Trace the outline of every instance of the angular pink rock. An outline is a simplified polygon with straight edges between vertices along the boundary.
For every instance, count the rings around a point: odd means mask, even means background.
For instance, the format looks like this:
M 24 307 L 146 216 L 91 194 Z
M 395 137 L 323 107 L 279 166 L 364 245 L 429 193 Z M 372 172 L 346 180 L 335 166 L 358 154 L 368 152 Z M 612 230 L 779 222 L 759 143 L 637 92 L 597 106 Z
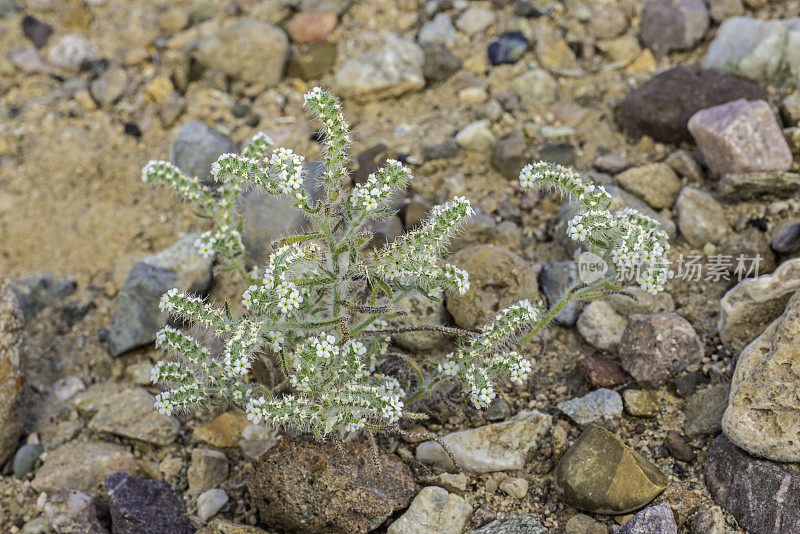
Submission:
M 784 171 L 789 169 L 792 163 L 792 155 L 776 118 L 770 106 L 764 100 L 748 101 L 742 99 L 701 110 L 694 114 L 688 123 L 688 128 L 695 139 L 711 171 L 718 176 L 729 173 L 768 171 Z

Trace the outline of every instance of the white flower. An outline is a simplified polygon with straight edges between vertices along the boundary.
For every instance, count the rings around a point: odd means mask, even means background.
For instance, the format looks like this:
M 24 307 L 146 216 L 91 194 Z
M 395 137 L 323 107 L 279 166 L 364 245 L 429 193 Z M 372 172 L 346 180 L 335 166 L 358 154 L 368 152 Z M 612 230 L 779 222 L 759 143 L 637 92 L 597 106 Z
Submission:
M 251 310 L 253 302 L 252 297 L 252 292 L 258 289 L 256 285 L 251 285 L 244 292 L 242 296 L 242 302 L 244 306 L 247 310 Z
M 159 309 L 163 312 L 167 311 L 171 311 L 175 308 L 171 301 L 171 297 L 177 296 L 178 292 L 178 288 L 172 288 L 163 295 L 162 296 L 159 302 Z
M 362 417 L 361 419 L 355 422 L 349 422 L 345 424 L 344 428 L 345 432 L 354 432 L 364 428 L 365 424 L 366 424 L 366 420 Z
M 470 282 L 467 280 L 463 280 L 458 283 L 457 289 L 458 287 L 458 292 L 460 295 L 464 295 L 469 291 L 470 287 Z
M 471 395 L 471 399 L 474 405 L 479 409 L 486 408 L 490 405 L 496 394 L 492 386 L 490 385 L 477 392 L 473 391 Z
M 167 391 L 168 392 L 163 392 L 156 395 L 156 401 L 154 406 L 160 414 L 168 416 L 172 414 L 174 407 L 170 399 L 171 393 Z
M 449 376 L 455 376 L 461 368 L 459 364 L 453 360 L 448 360 L 441 364 L 441 369 L 443 374 Z

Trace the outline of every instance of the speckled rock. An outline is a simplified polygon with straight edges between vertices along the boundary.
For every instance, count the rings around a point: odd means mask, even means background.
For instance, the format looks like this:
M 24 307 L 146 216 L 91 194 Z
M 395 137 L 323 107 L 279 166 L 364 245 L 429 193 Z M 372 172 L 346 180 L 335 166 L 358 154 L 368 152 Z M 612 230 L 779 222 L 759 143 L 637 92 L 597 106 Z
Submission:
M 677 216 L 678 226 L 684 238 L 694 247 L 701 248 L 707 243 L 719 243 L 730 230 L 721 204 L 711 195 L 704 191 L 687 186 L 682 189 L 675 204 L 675 209 Z
M 105 534 L 109 533 L 109 521 L 107 508 L 83 492 L 71 489 L 63 489 L 49 495 L 44 505 L 44 513 L 47 520 L 58 533 L 66 533 Z
M 187 471 L 187 479 L 189 486 L 189 493 L 196 495 L 204 492 L 209 489 L 218 487 L 227 479 L 229 471 L 228 460 L 224 453 L 214 450 L 199 448 L 195 448 L 191 454 L 191 463 Z
M 299 533 L 332 533 L 336 534 L 365 533 L 378 527 L 393 513 L 408 506 L 418 490 L 410 469 L 396 456 L 379 453 L 380 470 L 374 465 L 370 446 L 362 442 L 349 442 L 343 445 L 346 454 L 341 454 L 332 443 L 312 443 L 284 438 L 278 446 L 272 449 L 256 463 L 248 484 L 253 504 L 258 508 L 261 519 L 269 526 Z
M 654 417 L 659 414 L 660 406 L 654 394 L 648 390 L 625 389 L 622 394 L 625 406 L 626 413 L 636 417 Z
M 534 270 L 521 257 L 505 248 L 492 245 L 479 245 L 463 249 L 449 257 L 448 262 L 468 271 L 471 286 L 469 291 L 464 295 L 451 294 L 447 300 L 447 308 L 459 325 L 466 328 L 472 328 L 487 323 L 503 308 L 524 299 L 529 299 L 533 302 L 538 296 L 538 282 Z
M 115 444 L 97 441 L 82 442 L 71 441 L 49 452 L 45 461 L 38 471 L 32 483 L 33 487 L 39 491 L 52 491 L 60 489 L 75 489 L 91 495 L 95 494 L 96 490 L 103 482 L 107 476 L 118 471 L 137 473 L 139 468 L 134 456 L 125 448 Z
M 685 416 L 684 432 L 689 438 L 701 435 L 715 435 L 721 431 L 721 422 L 728 404 L 730 384 L 717 384 L 698 391 L 691 395 L 687 400 L 683 409 Z
M 615 391 L 604 388 L 600 388 L 580 397 L 561 402 L 556 405 L 558 409 L 582 427 L 592 424 L 601 424 L 610 422 L 622 415 L 623 407 L 622 397 Z
M 668 504 L 664 503 L 647 508 L 637 513 L 630 519 L 616 530 L 614 534 L 678 534 L 678 530 L 672 510 Z
M 10 284 L 0 278 L 0 464 L 4 464 L 9 457 L 14 453 L 25 419 L 21 411 L 23 399 L 23 387 L 25 382 L 28 357 L 25 333 L 25 318 L 19 304 L 17 297 Z
M 154 409 L 155 397 L 143 388 L 131 388 L 103 396 L 97 406 L 97 411 L 89 422 L 89 428 L 99 432 L 106 432 L 160 446 L 165 446 L 171 443 L 176 439 L 180 427 L 175 419 L 161 414 Z M 90 394 L 92 390 L 87 390 L 86 394 Z
M 625 384 L 629 379 L 625 374 L 617 362 L 607 359 L 595 354 L 596 355 L 589 355 L 579 360 L 576 365 L 576 372 L 587 381 L 588 384 L 595 387 L 612 387 Z
M 717 190 L 721 198 L 728 200 L 745 201 L 764 196 L 790 197 L 800 192 L 800 174 L 791 172 L 755 172 L 753 173 L 731 173 L 723 175 L 717 184 Z
M 408 323 L 419 324 L 443 324 L 447 318 L 447 314 L 444 303 L 432 301 L 418 292 L 412 292 L 397 303 L 397 309 L 408 313 L 392 323 L 401 326 Z M 442 344 L 445 339 L 443 334 L 435 332 L 421 331 L 393 335 L 392 338 L 396 344 L 411 351 L 418 352 L 430 350 Z
M 493 521 L 477 530 L 473 531 L 472 534 L 545 534 L 549 531 L 543 524 L 541 518 L 536 514 L 523 514 Z
M 618 352 L 622 366 L 638 383 L 650 387 L 657 387 L 664 384 L 668 379 L 683 371 L 690 365 L 701 362 L 704 354 L 703 344 L 691 324 L 684 318 L 674 313 L 661 313 L 648 315 L 630 315 Z
M 800 354 L 797 350 L 797 340 L 800 333 L 800 293 L 795 293 L 788 303 L 782 316 L 777 319 L 757 338 L 741 352 L 732 378 L 729 403 L 722 421 L 722 428 L 726 436 L 737 446 L 757 456 L 777 461 L 800 462 L 800 397 L 796 394 L 800 387 Z
M 578 509 L 595 513 L 620 514 L 636 510 L 647 504 L 666 488 L 667 480 L 658 467 L 637 452 L 630 449 L 613 434 L 602 428 L 593 426 L 584 431 L 562 458 L 555 471 L 555 484 L 562 500 Z
M 460 534 L 472 512 L 472 507 L 465 499 L 440 487 L 430 486 L 422 489 L 414 499 L 406 512 L 391 524 L 387 530 L 387 534 L 416 534 L 422 532 L 433 534 Z
M 49 62 L 53 65 L 62 69 L 70 71 L 78 71 L 83 63 L 89 61 L 94 58 L 97 53 L 97 49 L 85 36 L 78 34 L 68 34 L 62 36 L 50 45 L 48 53 Z
M 591 345 L 602 350 L 615 352 L 620 342 L 627 323 L 626 317 L 616 312 L 612 306 L 605 300 L 596 300 L 591 302 L 584 308 L 577 321 L 577 328 L 582 337 Z
M 630 192 L 635 194 L 644 200 L 655 209 L 669 208 L 676 200 L 681 187 L 678 177 L 672 169 L 666 163 L 652 163 L 644 166 L 629 169 L 617 175 L 616 179 L 621 186 Z
M 748 343 L 761 333 L 769 323 L 781 315 L 792 294 L 800 289 L 800 259 L 791 259 L 782 263 L 773 273 L 761 276 L 755 279 L 747 279 L 740 282 L 726 293 L 721 300 L 721 312 L 718 326 L 722 343 L 738 342 L 744 344 Z
M 551 425 L 552 418 L 548 415 L 535 411 L 522 411 L 508 421 L 455 432 L 446 435 L 443 439 L 463 469 L 479 473 L 523 469 L 528 451 L 538 447 Z M 455 467 L 445 451 L 436 441 L 425 441 L 417 447 L 416 456 L 419 461 L 438 465 L 446 470 Z
M 186 506 L 181 495 L 174 491 L 168 483 L 150 479 L 141 479 L 124 472 L 117 472 L 106 477 L 105 484 L 114 534 L 179 534 L 190 533 L 194 531 L 187 515 Z

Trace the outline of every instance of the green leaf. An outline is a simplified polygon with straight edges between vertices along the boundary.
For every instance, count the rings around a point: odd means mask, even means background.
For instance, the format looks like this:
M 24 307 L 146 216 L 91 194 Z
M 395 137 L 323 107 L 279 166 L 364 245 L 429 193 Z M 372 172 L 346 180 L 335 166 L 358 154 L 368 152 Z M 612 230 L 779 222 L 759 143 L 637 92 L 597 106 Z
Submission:
M 304 234 L 292 236 L 278 240 L 272 243 L 272 248 L 276 249 L 282 246 L 286 245 L 326 237 L 321 233 L 310 233 L 308 234 Z
M 192 213 L 196 216 L 200 218 L 207 219 L 213 219 L 213 217 L 209 215 L 200 213 L 200 212 L 193 210 Z
M 392 299 L 394 295 L 393 291 L 387 282 L 385 282 L 381 277 L 376 277 L 375 282 L 386 295 L 390 299 Z

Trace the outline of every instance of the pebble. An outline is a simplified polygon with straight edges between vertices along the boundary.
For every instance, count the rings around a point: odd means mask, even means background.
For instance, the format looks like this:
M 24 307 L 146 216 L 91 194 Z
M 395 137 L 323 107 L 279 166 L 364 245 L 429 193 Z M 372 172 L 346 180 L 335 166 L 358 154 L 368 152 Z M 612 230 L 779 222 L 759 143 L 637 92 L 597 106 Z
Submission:
M 604 154 L 596 157 L 593 161 L 593 166 L 600 172 L 612 174 L 617 174 L 630 168 L 631 164 L 627 159 L 617 154 Z
M 610 352 L 616 352 L 627 323 L 626 317 L 619 313 L 605 300 L 596 300 L 589 303 L 581 313 L 576 322 L 577 328 L 582 337 L 591 345 L 599 349 Z M 621 376 L 624 384 L 624 373 L 620 370 Z M 620 376 L 615 374 L 614 380 L 618 380 Z
M 536 514 L 524 514 L 496 520 L 472 532 L 472 534 L 547 534 L 548 530 L 543 524 L 540 516 Z
M 529 482 L 525 478 L 509 477 L 503 480 L 499 485 L 499 489 L 515 499 L 520 500 L 527 496 L 529 486 Z
M 13 469 L 15 476 L 21 479 L 23 478 L 29 473 L 33 472 L 37 461 L 44 452 L 44 448 L 40 444 L 36 443 L 37 444 L 27 444 L 20 447 L 14 456 L 13 463 Z
M 722 174 L 767 171 L 787 171 L 792 163 L 792 155 L 778 122 L 768 103 L 763 100 L 750 101 L 737 100 L 731 102 L 699 111 L 688 121 L 688 126 L 712 173 L 718 176 Z
M 658 415 L 660 411 L 660 406 L 654 394 L 647 390 L 625 389 L 622 394 L 626 413 L 636 417 L 654 417 Z
M 784 126 L 791 127 L 800 125 L 800 94 L 796 93 L 793 93 L 786 96 L 782 99 L 780 107 L 782 115 L 784 119 Z
M 593 12 L 587 28 L 589 34 L 597 39 L 612 39 L 624 33 L 628 27 L 627 17 L 623 8 L 613 5 L 598 6 Z
M 741 281 L 724 295 L 720 302 L 721 312 L 718 327 L 722 343 L 737 343 L 742 347 L 764 331 L 768 325 L 782 314 L 791 295 L 800 289 L 800 258 L 794 258 L 784 262 L 771 274 Z
M 684 318 L 674 313 L 659 313 L 648 315 L 633 315 L 629 317 L 618 351 L 622 367 L 640 384 L 649 387 L 659 387 L 672 377 L 683 371 L 690 365 L 700 363 L 704 355 L 703 345 L 691 324 Z
M 405 312 L 404 316 L 390 324 L 397 326 L 404 324 L 444 324 L 448 316 L 443 302 L 436 302 L 424 296 L 415 290 L 396 303 L 396 309 Z M 414 352 L 421 352 L 428 351 L 441 345 L 446 339 L 442 333 L 424 331 L 392 335 L 392 339 L 398 345 Z
M 693 437 L 704 435 L 717 435 L 721 430 L 721 421 L 728 404 L 730 385 L 726 383 L 711 386 L 696 392 L 689 397 L 684 406 L 685 423 L 683 429 L 686 436 Z
M 334 83 L 337 93 L 343 97 L 363 100 L 398 96 L 411 91 L 416 91 L 425 86 L 423 71 L 425 56 L 423 49 L 415 43 L 392 33 L 374 34 L 365 32 L 346 44 L 345 49 L 350 52 L 342 65 L 336 70 Z
M 680 180 L 670 166 L 664 163 L 652 163 L 639 167 L 635 167 L 622 172 L 616 176 L 617 182 L 628 191 L 637 195 L 655 209 L 669 208 L 673 205 L 677 198 L 681 188 Z
M 227 480 L 229 469 L 227 458 L 223 452 L 208 449 L 198 448 L 194 448 L 191 454 L 191 463 L 187 471 L 187 479 L 189 487 L 189 494 L 197 495 L 202 493 L 209 489 L 217 487 Z
M 289 46 L 287 35 L 279 28 L 269 23 L 247 18 L 242 18 L 210 36 L 200 40 L 196 45 L 196 53 L 198 61 L 207 68 L 216 70 L 249 84 L 262 84 L 268 86 L 274 86 L 280 81 L 288 54 Z
M 44 516 L 49 524 L 46 532 L 50 532 L 50 525 L 57 532 L 79 532 L 87 534 L 108 534 L 107 523 L 107 512 L 103 506 L 91 497 L 82 492 L 71 489 L 64 489 L 47 496 L 47 500 L 44 504 Z
M 578 63 L 577 58 L 572 50 L 564 39 L 556 37 L 550 39 L 538 40 L 535 48 L 536 54 L 540 64 L 549 71 L 560 76 L 569 76 L 578 77 L 584 74 Z
M 550 308 L 554 307 L 567 293 L 570 289 L 580 284 L 577 263 L 569 259 L 547 263 L 543 266 L 539 277 L 541 284 L 542 290 L 546 297 Z M 563 308 L 555 318 L 555 321 L 563 326 L 574 326 L 580 313 L 580 302 L 574 301 Z
M 327 40 L 330 35 L 335 29 L 338 23 L 338 18 L 335 11 L 323 11 L 321 12 L 301 12 L 294 16 L 289 23 L 286 28 L 289 37 L 293 42 L 311 44 L 321 43 Z
M 705 467 L 705 480 L 714 502 L 734 517 L 740 526 L 750 532 L 800 532 L 800 473 L 784 465 L 766 460 L 761 460 L 749 455 L 730 442 L 724 435 L 719 435 L 710 446 Z
M 129 78 L 125 69 L 119 66 L 115 66 L 107 69 L 97 78 L 92 81 L 89 86 L 89 90 L 92 97 L 95 101 L 102 106 L 107 106 L 114 103 L 124 96 L 129 84 Z
M 700 248 L 707 243 L 719 243 L 730 231 L 722 205 L 711 195 L 704 191 L 687 186 L 682 189 L 675 204 L 678 226 L 684 238 L 695 248 Z
M 564 532 L 566 534 L 608 534 L 608 530 L 605 525 L 596 521 L 589 516 L 582 514 L 576 514 L 567 521 Z
M 415 534 L 421 532 L 433 534 L 460 534 L 472 512 L 471 506 L 465 499 L 442 488 L 435 486 L 429 486 L 422 489 L 419 494 L 415 497 L 407 511 L 389 526 L 386 534 Z
M 224 153 L 237 153 L 236 145 L 204 121 L 192 121 L 185 124 L 176 138 L 172 141 L 170 151 L 170 161 L 190 177 L 197 177 L 201 183 L 209 185 L 215 182 L 211 172 L 212 164 Z
M 337 56 L 337 49 L 335 43 L 327 42 L 316 45 L 312 45 L 305 48 L 292 54 L 287 65 L 287 76 L 299 78 L 305 81 L 318 79 L 329 72 L 335 63 Z
M 550 428 L 552 420 L 551 416 L 535 411 L 522 411 L 506 422 L 490 424 L 477 428 L 453 432 L 443 437 L 444 442 L 449 447 L 462 469 L 479 473 L 523 469 L 528 451 L 538 448 Z M 436 441 L 426 441 L 417 446 L 416 457 L 419 462 L 437 465 L 446 470 L 451 470 L 455 467 L 444 449 Z
M 663 503 L 658 505 L 650 507 L 640 511 L 616 530 L 614 534 L 678 534 L 678 529 L 673 512 L 668 504 Z
M 800 251 L 800 220 L 796 219 L 789 219 L 781 222 L 773 228 L 770 246 L 776 252 L 783 254 L 793 254 Z
M 616 391 L 604 388 L 600 388 L 589 393 L 587 395 L 558 403 L 556 407 L 581 427 L 585 427 L 591 424 L 599 424 L 610 423 L 622 415 L 623 405 L 622 399 Z
M 504 33 L 490 43 L 487 50 L 489 62 L 493 65 L 508 64 L 513 64 L 520 60 L 527 51 L 529 46 L 529 42 L 521 32 L 515 31 Z
M 622 514 L 637 510 L 651 501 L 666 488 L 667 479 L 655 464 L 629 448 L 612 433 L 598 426 L 589 426 L 564 455 L 555 470 L 555 484 L 561 499 L 569 505 L 591 513 Z
M 476 6 L 472 6 L 465 10 L 456 20 L 456 27 L 462 31 L 469 35 L 475 35 L 481 33 L 494 23 L 496 16 L 493 10 Z
M 727 534 L 729 531 L 726 526 L 725 516 L 719 507 L 715 506 L 696 514 L 691 523 L 691 530 L 692 534 Z
M 6 18 L 12 15 L 17 12 L 22 11 L 23 8 L 19 5 L 13 0 L 0 0 L 0 18 Z
M 488 120 L 479 120 L 469 124 L 459 131 L 455 138 L 459 146 L 467 150 L 482 152 L 491 152 L 497 143 L 497 139 L 492 131 Z
M 606 300 L 616 312 L 626 317 L 635 314 L 649 314 L 656 313 L 671 312 L 675 310 L 675 305 L 671 295 L 663 291 L 657 295 L 653 295 L 636 286 L 630 286 L 625 289 L 625 294 L 613 294 L 607 297 Z M 630 296 L 631 294 L 635 299 Z
M 53 32 L 53 27 L 45 23 L 30 15 L 26 15 L 22 20 L 21 25 L 23 33 L 37 49 L 39 49 L 45 46 Z
M 51 69 L 42 57 L 38 50 L 34 47 L 27 47 L 25 48 L 17 48 L 9 50 L 6 56 L 10 63 L 26 74 L 49 73 Z
M 78 71 L 83 63 L 90 61 L 95 58 L 97 51 L 96 47 L 84 36 L 77 34 L 68 34 L 59 38 L 49 46 L 48 59 L 51 64 L 62 69 L 72 71 Z
M 28 361 L 28 346 L 26 342 L 25 318 L 15 291 L 5 280 L 0 279 L 0 466 L 17 450 L 17 441 L 22 431 L 26 418 L 23 409 L 23 399 Z
M 548 72 L 540 68 L 534 68 L 518 76 L 511 81 L 510 88 L 517 94 L 522 105 L 530 109 L 535 109 L 539 106 L 551 104 L 556 101 L 558 90 L 558 83 L 554 77 Z
M 446 80 L 462 68 L 462 61 L 445 46 L 439 44 L 427 43 L 422 46 L 424 54 L 424 63 L 423 74 L 425 79 L 434 82 L 441 82 Z
M 206 521 L 218 513 L 229 500 L 227 493 L 221 489 L 210 489 L 200 494 L 197 500 L 197 515 L 201 520 Z
M 769 97 L 766 89 L 754 83 L 695 66 L 678 66 L 659 73 L 627 94 L 621 106 L 621 124 L 628 134 L 636 138 L 647 135 L 658 141 L 669 143 L 678 143 L 682 141 L 692 141 L 692 137 L 687 127 L 689 120 L 696 112 L 711 107 L 740 99 L 755 100 L 765 100 Z
M 88 494 L 94 494 L 97 488 L 107 476 L 118 471 L 137 472 L 139 468 L 135 458 L 126 448 L 115 444 L 98 441 L 79 442 L 72 441 L 48 452 L 43 465 L 38 469 L 31 485 L 38 491 L 54 491 L 60 489 L 75 489 Z
M 722 420 L 722 430 L 731 442 L 750 453 L 766 459 L 787 462 L 800 462 L 800 442 L 797 438 L 800 433 L 800 398 L 796 393 L 800 385 L 800 354 L 797 350 L 795 337 L 800 330 L 800 294 L 795 293 L 790 299 L 783 314 L 768 326 L 766 330 L 743 350 L 739 356 L 731 383 L 729 402 Z
M 590 355 L 579 360 L 576 366 L 576 372 L 593 387 L 612 387 L 625 384 L 629 379 L 622 370 L 618 363 L 604 358 L 599 355 Z
M 641 37 L 645 46 L 651 50 L 656 58 L 660 58 L 674 50 L 686 50 L 694 48 L 703 38 L 709 26 L 709 16 L 706 6 L 702 0 L 647 0 L 642 13 L 641 28 Z
M 138 478 L 124 472 L 118 472 L 105 477 L 105 485 L 114 534 L 138 534 L 146 530 L 152 532 L 155 525 L 159 532 L 175 534 L 194 532 L 187 514 L 186 506 L 181 495 L 174 491 L 170 485 L 162 481 Z
M 43 310 L 57 305 L 77 290 L 77 284 L 73 278 L 45 273 L 40 273 L 24 279 L 13 285 L 13 290 L 16 296 L 26 321 L 30 321 Z
M 703 171 L 698 162 L 689 154 L 683 150 L 676 150 L 665 159 L 665 163 L 671 168 L 680 176 L 696 181 L 701 181 L 704 176 Z
M 187 27 L 190 21 L 188 13 L 185 10 L 177 8 L 172 8 L 163 13 L 159 18 L 158 21 L 159 28 L 164 32 L 170 34 L 176 33 Z
M 411 469 L 396 456 L 387 454 L 379 449 L 376 466 L 371 446 L 363 441 L 343 443 L 339 449 L 331 443 L 306 442 L 294 439 L 284 438 L 255 464 L 253 473 L 247 482 L 253 506 L 258 508 L 261 520 L 273 528 L 296 532 L 368 532 L 377 528 L 396 511 L 407 508 L 418 491 Z
M 244 413 L 238 411 L 222 413 L 208 423 L 196 428 L 193 433 L 193 438 L 197 441 L 211 445 L 218 448 L 230 448 L 239 446 L 239 441 L 242 436 L 244 429 L 250 424 Z
M 504 247 L 489 244 L 471 246 L 458 251 L 449 257 L 449 262 L 467 271 L 470 278 L 470 290 L 464 295 L 451 294 L 446 301 L 447 309 L 459 325 L 465 328 L 473 328 L 488 323 L 503 308 L 525 299 L 534 302 L 538 296 L 538 283 L 535 271 L 523 258 Z
M 432 161 L 442 159 L 448 159 L 454 157 L 458 154 L 459 146 L 455 140 L 449 140 L 433 145 L 424 147 L 423 151 L 424 157 L 426 161 Z
M 744 15 L 744 6 L 741 0 L 709 0 L 709 10 L 711 17 L 715 22 L 720 23 L 727 19 L 734 17 Z
M 422 26 L 417 36 L 417 40 L 420 45 L 435 44 L 451 47 L 456 45 L 457 39 L 457 31 L 450 18 L 447 14 L 441 12 L 435 15 L 433 19 Z
M 800 191 L 800 174 L 792 172 L 757 172 L 753 173 L 733 173 L 723 175 L 717 184 L 717 191 L 721 198 L 728 200 L 743 201 L 750 200 L 764 196 L 791 197 Z
M 665 446 L 673 457 L 679 460 L 690 463 L 696 459 L 696 454 L 693 449 L 678 432 L 672 430 L 667 433 L 664 443 Z

